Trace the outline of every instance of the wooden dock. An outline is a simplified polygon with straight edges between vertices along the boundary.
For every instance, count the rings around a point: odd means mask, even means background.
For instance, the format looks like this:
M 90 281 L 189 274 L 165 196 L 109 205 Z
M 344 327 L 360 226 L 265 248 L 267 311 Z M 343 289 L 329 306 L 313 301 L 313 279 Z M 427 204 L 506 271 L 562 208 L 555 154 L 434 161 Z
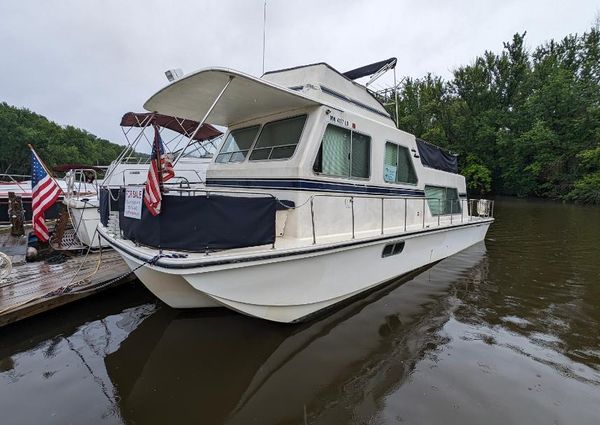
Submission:
M 8 232 L 0 233 L 0 251 L 8 256 L 14 266 L 20 265 L 25 263 L 26 259 L 27 245 L 27 235 L 17 236 L 11 236 Z
M 0 327 L 19 320 L 44 312 L 126 282 L 135 278 L 125 263 L 117 253 L 112 250 L 105 249 L 100 252 L 92 252 L 79 256 L 65 256 L 58 253 L 48 260 L 15 264 L 10 275 L 0 282 Z M 6 234 L 0 234 L 0 248 L 4 242 L 7 247 L 16 241 L 6 242 L 6 238 L 13 238 Z

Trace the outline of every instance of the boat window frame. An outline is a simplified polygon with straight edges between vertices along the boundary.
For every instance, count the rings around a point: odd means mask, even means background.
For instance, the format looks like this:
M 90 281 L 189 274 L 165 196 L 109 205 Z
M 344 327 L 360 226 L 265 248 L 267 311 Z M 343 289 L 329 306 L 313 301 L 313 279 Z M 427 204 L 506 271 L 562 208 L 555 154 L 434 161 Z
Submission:
M 295 115 L 288 117 L 278 119 L 260 124 L 260 129 L 249 150 L 249 153 L 247 157 L 247 162 L 259 162 L 282 161 L 287 161 L 292 159 L 297 155 L 298 147 L 302 141 L 307 125 L 309 121 L 309 113 L 305 113 L 303 114 Z M 260 159 L 251 160 L 250 157 L 252 155 L 265 126 L 269 124 L 293 119 L 305 116 L 305 120 L 298 141 L 295 145 L 294 153 L 288 158 Z M 291 145 L 281 145 L 279 146 L 275 146 L 271 148 L 271 154 L 274 147 L 293 146 Z
M 221 148 L 214 158 L 214 164 L 239 164 L 245 162 L 249 156 L 255 143 L 257 138 L 261 131 L 262 124 L 252 124 L 244 127 L 240 127 L 235 129 L 229 130 L 221 147 Z M 228 152 L 222 152 L 231 133 L 236 131 L 249 129 L 256 127 L 257 131 L 247 151 L 248 153 L 243 160 L 239 161 L 231 161 L 232 156 L 237 153 L 244 152 L 244 150 L 240 150 Z M 223 162 L 219 162 L 218 159 L 221 155 L 226 155 L 229 154 L 229 160 Z
M 373 158 L 372 149 L 373 143 L 373 138 L 370 134 L 358 131 L 354 129 L 334 124 L 335 123 L 327 122 L 321 134 L 320 141 L 316 154 L 312 162 L 311 168 L 313 175 L 338 178 L 348 180 L 370 181 L 372 176 L 373 167 L 372 166 Z M 341 129 L 350 131 L 351 134 L 354 132 L 369 138 L 369 159 L 368 163 L 369 173 L 368 177 L 357 177 L 351 175 L 351 168 L 350 171 L 350 176 L 345 176 L 332 174 L 328 174 L 323 172 L 318 172 L 314 169 L 317 158 L 322 151 L 323 139 L 329 126 L 336 127 Z M 350 143 L 350 156 L 352 152 L 351 148 L 352 146 L 352 137 L 351 135 Z M 352 161 L 350 157 L 350 166 Z
M 453 216 L 457 214 L 463 214 L 463 206 L 461 200 L 459 189 L 457 187 L 434 185 L 436 184 L 425 184 L 423 188 L 429 211 L 432 216 Z M 438 213 L 433 213 L 430 203 L 430 200 L 438 198 L 427 197 L 426 188 L 432 188 L 443 189 L 447 192 L 449 190 L 455 190 L 457 195 L 456 199 L 450 200 L 456 202 L 458 206 L 458 211 L 445 212 L 445 202 L 442 206 L 442 212 Z M 448 200 L 445 201 L 448 202 Z
M 414 161 L 413 160 L 413 156 L 409 147 L 402 144 L 401 143 L 386 139 L 384 144 L 383 157 L 382 177 L 385 184 L 405 185 L 414 186 L 418 186 L 419 180 L 419 176 L 415 167 Z M 385 148 L 387 143 L 393 144 L 398 148 L 404 148 L 408 153 L 408 157 L 413 170 L 414 174 L 416 178 L 416 183 L 393 181 L 395 182 L 389 182 L 385 180 Z M 396 158 L 398 162 L 398 153 Z M 397 171 L 396 174 L 397 177 Z

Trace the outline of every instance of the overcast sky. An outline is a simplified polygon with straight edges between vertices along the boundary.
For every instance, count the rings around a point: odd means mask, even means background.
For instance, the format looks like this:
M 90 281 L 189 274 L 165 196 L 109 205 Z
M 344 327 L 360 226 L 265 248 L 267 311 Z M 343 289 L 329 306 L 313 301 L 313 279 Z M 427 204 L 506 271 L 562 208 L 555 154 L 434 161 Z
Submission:
M 170 0 L 0 0 L 0 101 L 29 108 L 60 124 L 74 125 L 117 143 L 124 142 L 119 126 L 120 117 L 127 111 L 140 111 L 145 100 L 167 82 L 163 71 L 181 67 L 185 73 L 209 66 L 225 66 L 256 75 L 262 74 L 263 0 Z M 515 32 L 527 31 L 527 44 L 531 49 L 544 41 L 589 29 L 600 10 L 600 0 L 527 1 L 523 0 L 425 1 L 267 0 L 266 71 L 315 62 L 327 62 L 341 72 L 393 56 L 398 58 L 397 76 L 420 76 L 429 72 L 448 78 L 455 67 L 470 62 L 485 50 L 499 51 Z

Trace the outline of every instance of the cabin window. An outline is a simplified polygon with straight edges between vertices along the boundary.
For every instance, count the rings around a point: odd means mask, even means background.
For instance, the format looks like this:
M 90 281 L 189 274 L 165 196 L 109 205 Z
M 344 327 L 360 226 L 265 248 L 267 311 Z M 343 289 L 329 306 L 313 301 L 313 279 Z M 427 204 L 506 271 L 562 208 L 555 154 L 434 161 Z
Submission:
M 432 215 L 458 214 L 462 211 L 457 189 L 456 188 L 452 188 L 433 186 L 425 186 L 425 195 Z
M 384 166 L 384 181 L 390 183 L 400 183 L 417 184 L 417 177 L 408 148 L 387 141 L 385 145 Z
M 217 163 L 240 162 L 244 161 L 255 138 L 260 126 L 255 126 L 243 128 L 231 131 L 223 145 L 221 150 L 215 161 Z
M 306 119 L 306 115 L 296 117 L 272 122 L 270 122 L 264 125 L 250 156 L 250 160 L 288 159 L 293 155 L 302 133 Z
M 370 174 L 370 151 L 371 137 L 346 129 L 329 124 L 326 128 L 318 154 L 313 167 L 314 172 L 335 176 L 362 178 L 369 178 Z

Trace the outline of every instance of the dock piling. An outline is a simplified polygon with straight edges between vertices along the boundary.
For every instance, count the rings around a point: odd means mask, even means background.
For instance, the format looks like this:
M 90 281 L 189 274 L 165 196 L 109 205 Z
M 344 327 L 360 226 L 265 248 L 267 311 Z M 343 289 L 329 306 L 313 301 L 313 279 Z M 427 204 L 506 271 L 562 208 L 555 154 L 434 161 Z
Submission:
M 8 208 L 11 226 L 10 234 L 13 236 L 24 236 L 24 212 L 21 197 L 16 196 L 15 192 L 8 192 L 9 202 L 9 206 Z

